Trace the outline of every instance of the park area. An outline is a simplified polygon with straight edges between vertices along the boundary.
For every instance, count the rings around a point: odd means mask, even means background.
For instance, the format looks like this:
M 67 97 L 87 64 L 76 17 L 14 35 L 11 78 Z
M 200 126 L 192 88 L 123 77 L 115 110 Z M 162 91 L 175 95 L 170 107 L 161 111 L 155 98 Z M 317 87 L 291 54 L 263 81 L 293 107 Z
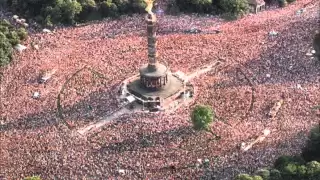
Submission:
M 123 80 L 136 74 L 142 64 L 148 62 L 146 28 L 143 15 L 122 16 L 117 19 L 106 19 L 75 26 L 58 27 L 50 31 L 30 31 L 27 39 L 20 43 L 27 47 L 22 52 L 14 51 L 12 63 L 0 68 L 0 179 L 22 179 L 28 176 L 39 176 L 44 179 L 200 179 L 232 180 L 240 173 L 252 174 L 258 169 L 270 167 L 280 155 L 299 155 L 307 142 L 310 130 L 318 124 L 320 119 L 320 64 L 313 55 L 313 40 L 315 32 L 319 29 L 319 1 L 311 0 L 299 0 L 282 8 L 271 7 L 256 14 L 247 14 L 237 20 L 229 21 L 213 15 L 181 14 L 176 16 L 164 14 L 158 15 L 157 44 L 159 61 L 170 66 L 171 72 L 180 71 L 186 74 L 196 73 L 214 62 L 219 61 L 218 65 L 193 78 L 192 82 L 197 91 L 194 101 L 171 112 L 146 113 L 140 112 L 123 112 L 112 119 L 108 120 L 97 130 L 84 134 L 78 132 L 93 123 L 98 123 L 118 110 L 117 91 Z M 209 106 L 215 113 L 217 121 L 212 123 L 209 130 L 220 136 L 219 140 L 214 140 L 209 132 L 195 130 L 192 125 L 191 114 L 195 106 L 200 104 Z M 244 152 L 242 148 L 267 131 L 268 137 L 254 145 Z M 40 83 L 36 80 L 44 73 L 51 74 L 46 83 Z M 281 102 L 275 115 L 270 117 L 270 109 Z M 196 29 L 202 30 L 196 33 L 188 33 Z

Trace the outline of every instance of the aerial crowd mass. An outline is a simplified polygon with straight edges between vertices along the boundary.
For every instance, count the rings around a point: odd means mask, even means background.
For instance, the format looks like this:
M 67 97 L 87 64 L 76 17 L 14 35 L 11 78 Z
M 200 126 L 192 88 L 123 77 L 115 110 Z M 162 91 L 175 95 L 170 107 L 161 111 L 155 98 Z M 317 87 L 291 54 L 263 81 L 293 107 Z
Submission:
M 138 73 L 139 67 L 147 61 L 147 49 L 146 26 L 143 15 L 136 15 L 115 20 L 106 20 L 85 26 L 57 28 L 51 33 L 32 33 L 24 43 L 28 48 L 22 52 L 15 52 L 13 62 L 8 67 L 0 69 L 5 78 L 1 81 L 0 148 L 0 174 L 10 179 L 17 179 L 33 175 L 39 175 L 44 179 L 118 179 L 210 179 L 229 180 L 241 172 L 251 172 L 261 167 L 270 166 L 279 155 L 299 153 L 306 140 L 309 128 L 318 123 L 319 116 L 309 109 L 320 101 L 320 74 L 313 57 L 307 55 L 312 49 L 312 37 L 319 24 L 319 10 L 317 1 L 307 0 L 299 0 L 293 4 L 281 9 L 271 9 L 255 14 L 249 14 L 236 21 L 225 21 L 216 16 L 207 16 L 185 15 L 177 16 L 163 15 L 158 17 L 157 46 L 159 61 L 168 64 L 173 72 L 180 70 L 187 74 L 205 66 L 218 59 L 222 62 L 222 66 L 192 80 L 198 91 L 195 103 L 171 113 L 149 114 L 139 113 L 125 114 L 110 122 L 97 133 L 86 136 L 76 134 L 77 129 L 108 115 L 119 108 L 116 99 L 118 87 L 123 80 Z M 210 141 L 210 135 L 192 130 L 190 122 L 190 111 L 195 104 L 207 104 L 213 108 L 217 116 L 229 123 L 217 122 L 213 124 L 212 130 L 222 138 L 218 141 Z M 239 151 L 240 144 L 256 137 L 265 129 L 272 131 L 268 138 L 245 153 Z M 278 115 L 272 120 L 267 115 L 269 106 L 280 99 L 284 99 L 284 104 Z M 41 71 L 54 69 L 55 73 L 47 83 L 38 83 L 37 78 Z M 61 97 L 64 119 L 57 117 L 57 96 L 65 84 L 65 90 Z M 185 34 L 185 30 L 192 28 L 202 29 L 200 34 Z M 209 168 L 196 167 L 204 161 L 209 162 Z M 39 92 L 39 99 L 32 98 L 33 92 Z M 215 30 L 220 30 L 218 34 L 205 34 Z M 37 44 L 39 49 L 31 48 L 31 43 Z M 91 69 L 103 76 L 93 74 Z M 304 13 L 296 13 L 303 8 Z M 73 79 L 65 83 L 73 74 Z M 79 69 L 88 67 L 76 74 Z

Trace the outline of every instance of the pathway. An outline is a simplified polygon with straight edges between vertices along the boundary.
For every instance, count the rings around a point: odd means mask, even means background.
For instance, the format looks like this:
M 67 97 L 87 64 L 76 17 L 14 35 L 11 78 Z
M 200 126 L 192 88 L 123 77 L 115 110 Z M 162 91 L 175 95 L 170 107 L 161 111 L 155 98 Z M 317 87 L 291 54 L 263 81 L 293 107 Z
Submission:
M 124 107 L 117 111 L 116 111 L 112 114 L 103 118 L 99 121 L 88 125 L 84 127 L 77 130 L 77 133 L 84 136 L 88 134 L 88 133 L 97 132 L 100 128 L 104 126 L 109 122 L 119 117 L 124 114 L 131 114 L 139 111 L 137 110 L 130 110 Z M 212 64 L 194 72 L 190 74 L 185 78 L 188 80 L 190 80 L 208 72 L 212 70 L 217 66 L 223 63 L 219 62 L 221 61 L 216 61 L 216 62 Z M 183 103 L 181 103 L 171 110 L 168 111 L 168 113 L 171 113 L 178 108 L 179 108 L 184 105 L 185 105 L 189 104 L 187 102 L 191 102 L 190 100 L 186 100 L 188 101 Z
M 204 68 L 200 68 L 202 69 L 196 71 L 192 73 L 187 76 L 187 79 L 190 80 L 197 77 L 210 71 L 214 69 L 214 66 L 215 68 L 218 64 L 219 65 L 223 63 L 219 61 L 218 61 L 214 62 L 215 63 L 209 65 Z
M 119 117 L 124 114 L 128 114 L 133 113 L 136 111 L 131 111 L 124 107 L 121 109 L 106 117 L 105 117 L 99 121 L 88 125 L 84 127 L 77 130 L 78 133 L 82 135 L 86 135 L 90 132 L 95 132 L 112 120 L 113 120 Z

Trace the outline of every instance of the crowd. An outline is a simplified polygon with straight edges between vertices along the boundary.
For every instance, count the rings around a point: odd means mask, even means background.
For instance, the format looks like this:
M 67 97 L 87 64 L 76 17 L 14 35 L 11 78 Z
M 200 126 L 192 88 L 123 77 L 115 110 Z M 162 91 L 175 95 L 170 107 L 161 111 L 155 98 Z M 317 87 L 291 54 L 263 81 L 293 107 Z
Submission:
M 179 70 L 185 73 L 189 73 L 208 64 L 216 58 L 223 59 L 228 67 L 219 71 L 194 79 L 198 94 L 195 103 L 208 104 L 215 109 L 217 116 L 224 118 L 232 126 L 219 122 L 214 123 L 213 130 L 223 138 L 219 141 L 209 141 L 210 135 L 192 130 L 189 120 L 189 113 L 193 105 L 181 108 L 171 114 L 161 113 L 156 115 L 139 113 L 124 115 L 104 127 L 100 133 L 87 137 L 82 137 L 74 133 L 76 129 L 109 113 L 118 108 L 116 100 L 118 87 L 124 79 L 138 73 L 139 66 L 147 62 L 147 46 L 144 17 L 127 17 L 120 20 L 102 22 L 86 26 L 57 29 L 51 34 L 33 34 L 25 43 L 28 47 L 23 53 L 16 54 L 13 63 L 1 71 L 5 78 L 1 84 L 1 121 L 0 128 L 1 144 L 0 148 L 1 156 L 0 172 L 9 179 L 16 179 L 26 176 L 38 174 L 44 179 L 79 179 L 83 178 L 108 179 L 176 179 L 180 178 L 197 179 L 209 179 L 215 176 L 218 180 L 231 179 L 234 175 L 271 164 L 278 155 L 297 153 L 305 141 L 305 132 L 316 120 L 308 108 L 320 101 L 319 86 L 319 76 L 311 58 L 305 55 L 311 46 L 313 32 L 317 22 L 317 1 L 305 8 L 308 13 L 298 15 L 294 13 L 312 0 L 301 0 L 283 9 L 262 12 L 233 22 L 221 22 L 211 17 L 202 17 L 184 16 L 176 17 L 163 15 L 159 20 L 158 50 L 160 61 L 166 61 L 173 72 Z M 79 116 L 66 116 L 67 120 L 75 124 L 73 129 L 66 128 L 63 122 L 55 116 L 57 94 L 66 80 L 85 65 L 104 75 L 104 79 L 95 76 L 87 69 L 70 81 L 68 92 L 63 96 L 62 105 L 77 112 Z M 242 154 L 238 151 L 240 143 L 260 134 L 267 127 L 272 130 L 270 136 L 265 142 Z M 214 24 L 220 24 L 219 29 L 224 33 L 209 35 L 197 34 L 193 35 L 171 32 L 167 34 L 160 32 L 169 29 L 186 29 L 192 26 L 205 29 L 218 29 Z M 269 120 L 265 115 L 266 107 L 283 93 L 287 96 L 284 107 L 275 120 Z M 41 69 L 57 68 L 57 73 L 45 84 L 25 83 L 36 78 Z M 234 68 L 240 66 L 255 85 L 254 98 L 254 107 L 245 118 L 252 97 L 250 85 Z M 91 105 L 93 119 L 89 121 L 85 116 L 87 104 Z M 210 162 L 208 170 L 197 166 L 206 159 Z M 31 121 L 24 121 L 28 128 L 19 128 L 24 116 L 29 116 Z M 31 98 L 33 91 L 39 91 L 42 96 L 36 100 Z M 291 88 L 297 82 L 303 85 L 304 91 Z M 279 31 L 278 37 L 268 37 L 271 30 Z M 29 48 L 31 41 L 39 45 L 39 50 Z M 105 34 L 117 32 L 114 38 L 108 38 Z M 293 74 L 285 69 L 291 65 Z M 41 127 L 32 125 L 41 121 Z M 2 129 L 9 124 L 11 128 Z M 131 34 L 125 33 L 130 29 Z M 272 74 L 268 79 L 267 73 Z

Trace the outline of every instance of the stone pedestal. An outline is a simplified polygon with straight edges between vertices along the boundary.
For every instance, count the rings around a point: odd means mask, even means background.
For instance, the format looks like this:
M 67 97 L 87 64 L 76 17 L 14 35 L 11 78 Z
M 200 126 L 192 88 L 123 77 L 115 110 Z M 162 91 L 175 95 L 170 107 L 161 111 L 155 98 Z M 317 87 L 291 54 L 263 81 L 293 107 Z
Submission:
M 153 108 L 158 106 L 162 106 L 162 103 L 167 99 L 178 96 L 182 92 L 184 88 L 183 83 L 180 79 L 172 75 L 169 70 L 166 66 L 158 62 L 158 55 L 156 49 L 156 19 L 155 15 L 148 14 L 145 18 L 147 23 L 147 31 L 148 53 L 148 63 L 141 66 L 139 71 L 140 75 L 134 79 L 131 80 L 127 85 L 127 89 L 130 94 L 134 95 L 138 102 L 140 102 L 144 107 Z

